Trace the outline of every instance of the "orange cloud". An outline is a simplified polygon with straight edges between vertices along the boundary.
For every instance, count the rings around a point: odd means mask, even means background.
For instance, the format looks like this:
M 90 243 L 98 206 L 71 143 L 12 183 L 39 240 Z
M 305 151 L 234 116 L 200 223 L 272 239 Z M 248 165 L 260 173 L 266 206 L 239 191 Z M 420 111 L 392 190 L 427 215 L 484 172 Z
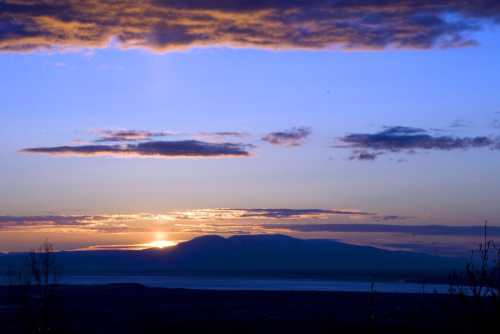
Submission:
M 466 1 L 444 0 L 390 0 L 386 1 L 368 0 L 339 1 L 323 0 L 276 0 L 272 1 L 228 0 L 123 0 L 111 1 L 89 0 L 70 1 L 64 0 L 5 0 L 0 2 L 0 51 L 22 51 L 82 48 L 102 48 L 114 43 L 123 48 L 144 48 L 161 52 L 199 47 L 223 46 L 275 49 L 320 49 L 324 48 L 379 49 L 388 47 L 403 48 L 457 47 L 475 44 L 466 34 L 480 28 L 485 21 L 498 23 L 500 19 L 500 4 L 487 0 Z

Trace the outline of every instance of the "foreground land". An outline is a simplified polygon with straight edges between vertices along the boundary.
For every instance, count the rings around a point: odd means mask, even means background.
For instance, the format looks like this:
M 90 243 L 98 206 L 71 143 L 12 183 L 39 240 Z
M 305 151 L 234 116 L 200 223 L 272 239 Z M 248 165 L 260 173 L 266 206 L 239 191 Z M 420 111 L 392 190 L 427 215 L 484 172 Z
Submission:
M 496 318 L 475 312 L 467 301 L 460 301 L 457 296 L 439 295 L 321 292 L 283 292 L 205 291 L 155 288 L 148 288 L 138 285 L 108 285 L 104 286 L 59 286 L 52 291 L 50 306 L 44 315 L 31 291 L 31 300 L 23 305 L 16 302 L 26 291 L 21 288 L 0 287 L 0 333 L 16 333 L 33 332 L 40 323 L 40 319 L 44 316 L 45 326 L 53 333 L 188 333 L 192 332 L 229 333 L 321 333 L 343 332 L 416 333 L 471 332 L 480 332 Z

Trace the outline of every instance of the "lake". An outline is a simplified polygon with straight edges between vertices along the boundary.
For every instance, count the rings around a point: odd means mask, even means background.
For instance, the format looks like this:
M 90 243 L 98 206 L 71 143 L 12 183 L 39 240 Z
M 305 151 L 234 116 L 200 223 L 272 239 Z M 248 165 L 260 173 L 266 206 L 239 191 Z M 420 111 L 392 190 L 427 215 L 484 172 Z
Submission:
M 166 276 L 140 276 L 108 275 L 96 276 L 87 275 L 83 276 L 65 276 L 59 283 L 73 285 L 94 285 L 135 283 L 150 287 L 208 290 L 250 290 L 273 291 L 334 291 L 357 292 L 370 292 L 372 283 L 365 281 L 321 280 L 317 279 L 288 279 L 251 278 L 206 277 Z M 374 290 L 378 292 L 391 293 L 448 293 L 449 286 L 445 284 L 431 284 L 411 283 L 398 281 L 375 282 Z

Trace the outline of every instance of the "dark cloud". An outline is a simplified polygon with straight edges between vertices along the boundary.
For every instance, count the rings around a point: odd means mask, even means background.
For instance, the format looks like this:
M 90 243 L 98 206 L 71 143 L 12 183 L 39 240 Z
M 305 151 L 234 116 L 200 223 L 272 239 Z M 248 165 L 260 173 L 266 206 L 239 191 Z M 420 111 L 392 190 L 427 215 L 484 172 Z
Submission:
M 117 145 L 92 145 L 70 146 L 46 147 L 27 148 L 20 151 L 26 153 L 37 153 L 53 155 L 72 156 L 100 156 L 127 157 L 137 157 L 180 158 L 241 157 L 247 157 L 251 155 L 249 149 L 253 146 L 249 145 L 232 143 L 210 143 L 193 140 L 186 140 L 184 141 L 157 141 L 143 142 L 135 144 Z
M 74 1 L 56 0 L 0 0 L 0 51 L 27 51 L 43 49 L 86 47 L 93 48 L 105 47 L 113 41 L 123 48 L 145 48 L 157 51 L 166 51 L 196 47 L 228 45 L 239 47 L 252 47 L 274 49 L 300 48 L 311 49 L 338 48 L 379 49 L 388 47 L 403 48 L 462 47 L 475 44 L 469 35 L 489 23 L 500 23 L 500 3 L 495 0 L 460 1 L 454 0 L 339 0 L 184 0 L 131 0 L 109 1 L 85 0 Z
M 375 219 L 378 221 L 388 221 L 401 220 L 414 219 L 415 217 L 408 216 L 390 215 L 383 215 L 385 216 L 380 216 Z
M 482 136 L 470 137 L 436 136 L 423 129 L 408 127 L 396 126 L 387 128 L 382 131 L 373 134 L 365 133 L 350 134 L 340 138 L 339 143 L 335 148 L 347 148 L 353 151 L 350 160 L 374 160 L 380 155 L 387 152 L 398 152 L 405 151 L 413 154 L 419 150 L 443 150 L 447 151 L 454 150 L 462 150 L 476 148 L 483 148 L 498 149 L 498 141 L 489 137 Z
M 336 215 L 359 216 L 370 216 L 375 214 L 366 212 L 349 210 L 336 210 L 314 209 L 268 209 L 258 208 L 256 209 L 227 209 L 233 211 L 240 211 L 242 212 L 240 216 L 242 218 L 263 218 L 280 219 L 307 218 L 313 218 L 323 216 Z
M 382 154 L 383 153 L 378 152 L 358 151 L 354 151 L 352 155 L 348 158 L 351 160 L 370 161 L 374 161 L 378 156 Z
M 142 141 L 151 139 L 156 138 L 170 136 L 175 133 L 165 131 L 161 132 L 156 132 L 136 130 L 101 130 L 97 132 L 101 137 L 94 141 L 98 143 L 103 142 L 115 142 L 138 141 Z
M 268 134 L 263 137 L 262 140 L 274 145 L 279 145 L 283 146 L 294 147 L 302 145 L 307 137 L 311 134 L 311 129 L 306 127 L 297 127 L 292 129 L 284 131 L 274 132 Z
M 373 224 L 267 224 L 262 227 L 269 229 L 284 229 L 296 232 L 345 232 L 368 233 L 401 233 L 415 235 L 424 235 L 477 237 L 481 237 L 484 232 L 483 226 L 461 226 L 439 225 L 395 225 Z M 500 237 L 500 226 L 488 226 L 488 235 L 492 237 Z

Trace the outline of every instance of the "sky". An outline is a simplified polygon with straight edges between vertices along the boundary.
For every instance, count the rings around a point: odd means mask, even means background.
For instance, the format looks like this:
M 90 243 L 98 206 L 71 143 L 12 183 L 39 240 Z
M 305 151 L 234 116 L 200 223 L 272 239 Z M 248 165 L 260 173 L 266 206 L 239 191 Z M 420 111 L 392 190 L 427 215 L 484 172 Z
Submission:
M 305 238 L 328 238 L 355 243 L 444 254 L 455 253 L 477 243 L 482 223 L 500 227 L 500 97 L 497 90 L 500 85 L 500 2 L 488 0 L 468 1 L 359 0 L 353 1 L 312 0 L 164 1 L 62 1 L 0 0 L 0 251 L 29 250 L 47 238 L 59 249 L 140 248 L 157 241 L 180 242 L 204 234 L 282 233 Z M 349 226 L 348 231 L 337 229 L 340 224 Z M 428 225 L 441 226 L 437 232 Z M 366 230 L 366 224 L 378 227 Z

